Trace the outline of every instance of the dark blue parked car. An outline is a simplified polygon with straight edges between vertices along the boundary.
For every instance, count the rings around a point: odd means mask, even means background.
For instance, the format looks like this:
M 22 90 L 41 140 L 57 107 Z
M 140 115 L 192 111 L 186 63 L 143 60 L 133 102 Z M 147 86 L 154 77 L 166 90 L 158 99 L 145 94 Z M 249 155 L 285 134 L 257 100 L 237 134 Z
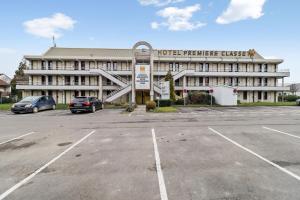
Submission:
M 52 109 L 53 111 L 56 107 L 56 104 L 54 100 L 51 96 L 29 96 L 27 97 L 26 97 L 19 102 L 12 105 L 11 110 L 14 113 L 36 113 L 42 110 L 48 110 Z

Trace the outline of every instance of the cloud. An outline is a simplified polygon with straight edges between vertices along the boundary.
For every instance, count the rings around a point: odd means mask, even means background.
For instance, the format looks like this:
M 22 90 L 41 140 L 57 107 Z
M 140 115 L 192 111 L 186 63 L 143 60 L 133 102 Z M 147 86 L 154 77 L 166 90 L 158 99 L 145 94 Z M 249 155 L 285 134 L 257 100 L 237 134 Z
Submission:
M 16 50 L 15 49 L 7 48 L 1 48 L 0 46 L 0 54 L 12 54 L 16 53 Z
M 186 0 L 138 0 L 141 5 L 146 6 L 152 5 L 157 6 L 165 6 L 169 4 L 172 4 L 182 2 Z
M 231 0 L 231 1 L 228 7 L 222 14 L 222 15 L 217 18 L 216 22 L 220 24 L 227 24 L 251 18 L 252 19 L 257 19 L 263 16 L 264 15 L 263 11 L 263 7 L 266 1 L 267 0 Z
M 194 4 L 196 5 L 189 6 L 184 8 L 170 7 L 165 8 L 157 12 L 157 15 L 165 19 L 166 20 L 160 23 L 156 22 L 152 22 L 150 26 L 154 29 L 158 29 L 160 27 L 167 27 L 171 31 L 183 31 L 192 30 L 205 26 L 206 24 L 199 22 L 192 22 L 191 19 L 193 16 L 193 14 L 201 9 L 200 4 Z
M 23 24 L 27 33 L 40 37 L 47 38 L 51 38 L 54 36 L 57 38 L 61 37 L 63 34 L 62 35 L 62 30 L 72 30 L 76 21 L 71 18 L 71 17 L 67 16 L 62 13 L 57 13 L 51 16 L 52 17 L 39 18 L 24 22 Z

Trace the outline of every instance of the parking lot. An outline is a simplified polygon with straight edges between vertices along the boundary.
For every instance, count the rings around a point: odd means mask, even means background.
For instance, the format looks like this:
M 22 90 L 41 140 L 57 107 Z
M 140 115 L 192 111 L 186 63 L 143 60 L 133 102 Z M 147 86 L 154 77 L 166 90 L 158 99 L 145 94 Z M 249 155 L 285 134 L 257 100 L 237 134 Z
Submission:
M 200 108 L 180 108 L 177 113 L 142 113 L 136 112 L 129 114 L 117 109 L 107 109 L 92 113 L 74 115 L 65 110 L 49 111 L 32 114 L 15 115 L 8 112 L 0 112 L 0 200 L 5 199 L 60 199 L 143 200 L 192 200 L 196 199 L 211 200 L 257 200 L 261 199 L 278 200 L 299 200 L 300 193 L 300 107 L 202 107 Z

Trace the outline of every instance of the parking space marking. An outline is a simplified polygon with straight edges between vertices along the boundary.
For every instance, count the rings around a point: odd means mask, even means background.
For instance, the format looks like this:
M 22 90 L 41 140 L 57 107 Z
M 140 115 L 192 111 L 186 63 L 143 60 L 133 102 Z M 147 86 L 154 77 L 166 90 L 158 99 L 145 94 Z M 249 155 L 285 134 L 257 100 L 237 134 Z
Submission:
M 57 156 L 41 167 L 34 172 L 33 173 L 22 180 L 6 191 L 0 195 L 0 200 L 2 200 L 8 196 L 10 194 L 16 190 L 23 185 L 27 183 L 27 182 L 38 174 L 46 168 L 57 160 L 65 154 L 71 150 L 82 142 L 97 131 L 93 130 L 71 146 Z
M 157 144 L 155 132 L 154 128 L 152 128 L 152 134 L 154 149 L 156 163 L 156 167 L 158 179 L 160 192 L 161 200 L 168 200 L 168 196 L 167 195 L 165 183 L 162 170 L 161 167 L 161 165 L 159 153 Z
M 295 138 L 300 139 L 300 136 L 298 136 L 291 134 L 281 131 L 267 127 L 263 126 L 263 128 L 271 131 L 279 133 L 290 136 Z
M 22 138 L 35 133 L 36 132 L 30 132 L 25 134 L 24 134 L 20 136 L 14 138 L 0 143 L 0 145 L 11 142 L 18 139 Z
M 217 131 L 212 128 L 208 127 L 209 130 L 225 139 L 226 140 L 230 142 L 240 148 L 244 150 L 253 155 L 269 164 L 283 172 L 300 181 L 300 176 L 280 166 L 258 154 L 247 148 L 238 143 L 233 140 L 229 138 Z

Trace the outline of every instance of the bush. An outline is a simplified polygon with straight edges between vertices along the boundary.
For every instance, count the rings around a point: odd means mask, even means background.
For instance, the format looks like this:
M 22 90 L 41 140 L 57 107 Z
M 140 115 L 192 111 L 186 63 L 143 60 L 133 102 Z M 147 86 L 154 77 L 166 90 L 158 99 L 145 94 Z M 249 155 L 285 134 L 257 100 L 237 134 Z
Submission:
M 173 103 L 176 105 L 184 105 L 184 98 L 180 98 L 182 99 L 178 99 Z
M 9 97 L 10 98 L 4 97 L 0 97 L 0 103 L 5 104 L 10 103 L 14 103 L 15 102 L 14 99 L 13 99 Z
M 211 104 L 211 96 L 212 98 L 212 104 L 215 104 L 215 98 L 212 96 L 206 93 L 203 93 L 201 92 L 196 91 L 194 92 L 189 93 L 188 99 L 189 97 L 189 103 L 192 104 L 207 104 L 207 105 Z
M 281 101 L 294 102 L 298 99 L 300 99 L 300 96 L 294 95 L 285 95 L 284 98 L 281 94 L 278 98 L 279 101 Z
M 147 101 L 146 104 L 146 111 L 150 111 L 155 109 L 156 108 L 156 104 L 155 101 Z
M 137 106 L 136 104 L 130 104 L 126 107 L 126 111 L 129 112 L 133 112 L 134 110 Z
M 170 107 L 172 104 L 173 103 L 172 100 L 168 99 L 166 100 L 159 100 L 159 102 L 158 104 L 158 100 L 155 100 L 156 105 L 159 105 L 159 107 Z

